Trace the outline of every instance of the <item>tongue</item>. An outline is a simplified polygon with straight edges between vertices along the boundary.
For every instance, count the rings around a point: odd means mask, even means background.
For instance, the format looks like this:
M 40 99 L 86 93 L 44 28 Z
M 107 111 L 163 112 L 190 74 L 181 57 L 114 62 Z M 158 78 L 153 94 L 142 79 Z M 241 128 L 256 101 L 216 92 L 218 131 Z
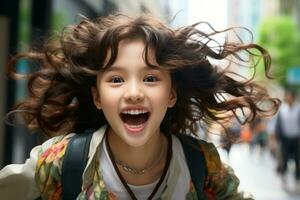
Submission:
M 148 118 L 147 114 L 143 114 L 135 115 L 126 114 L 125 116 L 124 114 L 122 118 L 125 123 L 129 125 L 138 125 L 142 124 L 146 122 Z

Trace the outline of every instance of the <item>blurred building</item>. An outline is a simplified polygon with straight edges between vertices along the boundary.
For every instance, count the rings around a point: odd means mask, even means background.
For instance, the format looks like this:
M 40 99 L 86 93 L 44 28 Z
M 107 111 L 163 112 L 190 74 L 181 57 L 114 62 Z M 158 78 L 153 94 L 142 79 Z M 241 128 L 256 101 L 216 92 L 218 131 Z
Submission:
M 231 26 L 244 26 L 250 30 L 253 34 L 255 38 L 257 33 L 259 24 L 265 17 L 269 16 L 276 15 L 279 13 L 279 4 L 278 0 L 242 0 L 244 1 L 236 0 L 228 0 L 228 25 Z
M 6 102 L 4 97 L 6 96 L 6 84 L 5 69 L 1 66 L 5 66 L 5 63 L 8 52 L 8 30 L 8 23 L 9 25 L 8 19 L 3 16 L 0 16 L 0 31 L 0 41 L 1 45 L 0 52 L 0 95 L 3 98 L 0 98 L 0 111 L 1 121 L 3 121 L 3 117 L 5 112 L 5 106 Z M 0 168 L 4 158 L 4 154 L 3 150 L 4 144 L 4 124 L 0 122 Z
M 239 25 L 245 26 L 251 30 L 255 35 L 257 32 L 257 27 L 261 21 L 265 18 L 269 16 L 275 16 L 281 14 L 286 15 L 290 15 L 294 18 L 298 25 L 300 31 L 300 0 L 242 0 L 244 1 L 236 0 L 228 0 L 228 24 L 232 26 L 241 26 Z
M 70 23 L 75 22 L 78 18 L 79 14 L 91 18 L 99 16 L 104 16 L 113 12 L 118 12 L 133 16 L 138 15 L 142 13 L 150 13 L 163 19 L 168 19 L 168 0 L 161 1 L 157 0 L 150 1 L 152 0 L 138 0 L 140 1 L 132 0 L 124 0 L 120 1 L 116 0 L 54 0 L 54 10 L 53 14 L 57 16 L 61 21 L 60 22 L 63 26 Z
M 0 83 L 0 94 L 2 97 L 0 101 L 0 114 L 1 118 L 0 129 L 0 167 L 5 161 L 7 156 L 4 150 L 6 146 L 6 142 L 11 140 L 10 135 L 6 134 L 4 126 L 4 114 L 7 110 L 7 102 L 14 100 L 14 94 L 7 96 L 6 92 L 14 88 L 14 83 L 6 80 L 5 73 L 5 65 L 9 52 L 15 52 L 16 41 L 17 37 L 17 32 L 18 24 L 17 26 L 18 11 L 18 7 L 19 3 L 18 0 L 7 1 L 1 2 L 0 11 L 0 25 L 1 35 L 0 39 L 1 43 L 0 58 L 0 72 L 1 76 Z

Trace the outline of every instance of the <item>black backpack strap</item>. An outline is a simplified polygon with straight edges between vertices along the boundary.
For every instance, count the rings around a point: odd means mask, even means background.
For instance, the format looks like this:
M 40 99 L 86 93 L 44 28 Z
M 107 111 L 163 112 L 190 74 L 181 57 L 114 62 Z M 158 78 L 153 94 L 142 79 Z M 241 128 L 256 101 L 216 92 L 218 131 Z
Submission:
M 190 173 L 193 184 L 194 184 L 198 199 L 204 199 L 204 193 L 203 191 L 204 187 L 205 179 L 207 175 L 207 168 L 204 154 L 200 148 L 200 144 L 198 140 L 197 139 L 190 136 L 181 134 L 177 134 L 176 136 L 178 137 L 181 142 L 186 159 L 187 163 Z
M 62 190 L 63 200 L 75 200 L 81 191 L 82 181 L 82 177 L 86 164 L 87 164 L 89 148 L 91 139 L 93 134 L 89 132 L 90 133 L 78 134 L 74 135 L 69 142 L 64 156 L 62 167 Z

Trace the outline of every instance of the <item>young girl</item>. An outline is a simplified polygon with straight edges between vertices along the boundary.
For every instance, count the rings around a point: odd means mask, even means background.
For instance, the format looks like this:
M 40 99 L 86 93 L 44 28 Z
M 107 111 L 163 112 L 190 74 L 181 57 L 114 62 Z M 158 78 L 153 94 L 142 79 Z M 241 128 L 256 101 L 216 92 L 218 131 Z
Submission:
M 201 121 L 208 123 L 216 122 L 221 124 L 223 120 L 231 119 L 238 109 L 248 109 L 246 121 L 250 121 L 258 114 L 264 116 L 270 111 L 276 111 L 279 104 L 277 100 L 269 97 L 264 89 L 251 81 L 236 80 L 228 68 L 212 64 L 211 60 L 224 60 L 235 57 L 243 62 L 240 52 L 248 53 L 249 57 L 257 56 L 254 51 L 260 52 L 267 72 L 270 66 L 270 55 L 261 47 L 255 44 L 231 43 L 227 42 L 216 49 L 208 45 L 217 31 L 207 34 L 197 29 L 196 25 L 173 29 L 154 18 L 147 16 L 132 18 L 119 14 L 93 20 L 85 19 L 77 25 L 68 27 L 57 40 L 46 43 L 42 52 L 28 52 L 17 55 L 9 64 L 11 73 L 17 76 L 12 67 L 19 59 L 26 59 L 39 64 L 40 68 L 28 76 L 29 97 L 14 108 L 13 114 L 20 114 L 29 128 L 42 131 L 50 136 L 56 136 L 33 149 L 29 158 L 24 165 L 8 165 L 0 171 L 0 199 L 35 199 L 39 197 L 53 200 L 62 198 L 62 187 L 61 180 L 63 159 L 70 139 L 76 134 L 80 134 L 87 130 L 95 130 L 90 143 L 87 163 L 82 176 L 82 187 L 77 199 L 217 199 L 250 199 L 238 191 L 239 181 L 231 168 L 222 164 L 216 149 L 213 144 L 198 140 L 199 156 L 204 155 L 206 167 L 197 169 L 201 171 L 207 170 L 201 197 L 197 197 L 196 190 L 181 142 L 178 135 L 191 134 L 197 137 L 197 124 Z M 269 102 L 268 111 L 260 107 L 262 102 Z

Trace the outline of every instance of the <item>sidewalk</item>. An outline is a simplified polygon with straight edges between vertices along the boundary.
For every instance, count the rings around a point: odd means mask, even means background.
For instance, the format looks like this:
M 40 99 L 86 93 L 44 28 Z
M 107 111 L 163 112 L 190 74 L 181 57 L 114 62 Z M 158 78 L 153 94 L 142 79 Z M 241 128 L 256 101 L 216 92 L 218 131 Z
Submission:
M 289 169 L 289 173 L 287 179 L 287 189 L 283 189 L 282 182 L 280 178 L 276 173 L 275 169 L 276 165 L 275 161 L 268 152 L 260 153 L 257 148 L 251 153 L 247 144 L 239 144 L 233 146 L 230 153 L 230 157 L 228 158 L 225 152 L 220 148 L 218 149 L 222 160 L 230 165 L 234 170 L 236 174 L 240 180 L 240 189 L 244 191 L 248 192 L 252 194 L 256 200 L 300 200 L 300 188 L 295 188 L 294 180 L 292 176 L 293 166 L 290 162 Z

